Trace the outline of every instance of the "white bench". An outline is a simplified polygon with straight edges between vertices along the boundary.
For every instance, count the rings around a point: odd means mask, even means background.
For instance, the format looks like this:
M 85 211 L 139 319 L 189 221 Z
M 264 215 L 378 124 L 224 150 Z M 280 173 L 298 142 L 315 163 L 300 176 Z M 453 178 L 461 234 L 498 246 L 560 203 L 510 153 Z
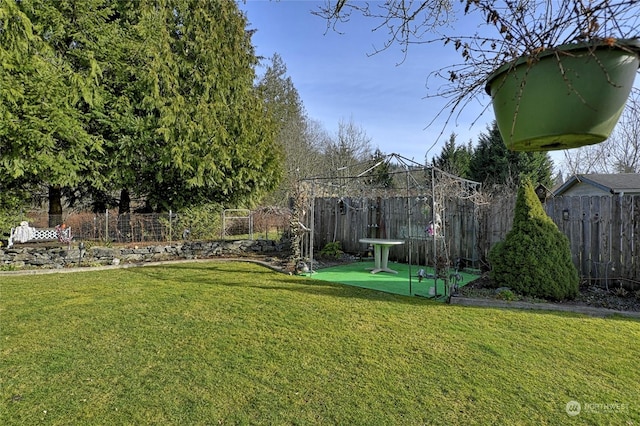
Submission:
M 57 226 L 54 228 L 36 228 L 29 226 L 28 222 L 24 221 L 17 227 L 12 229 L 8 241 L 7 247 L 11 248 L 15 242 L 23 243 L 37 241 L 58 241 L 66 244 L 70 243 L 73 237 L 70 227 L 62 226 Z

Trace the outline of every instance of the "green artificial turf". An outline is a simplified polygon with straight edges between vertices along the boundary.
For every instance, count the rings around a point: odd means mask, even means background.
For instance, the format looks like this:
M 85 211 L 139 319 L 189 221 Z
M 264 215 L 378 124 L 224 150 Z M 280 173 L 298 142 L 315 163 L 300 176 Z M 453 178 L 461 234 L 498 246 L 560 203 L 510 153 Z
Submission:
M 0 276 L 0 425 L 286 425 L 485 425 L 640 424 L 638 349 L 640 321 L 620 318 L 593 318 L 575 314 L 464 307 L 277 273 L 261 266 L 235 262 L 192 263 L 64 274 Z M 575 411 L 574 401 L 581 403 L 581 412 L 571 418 L 566 412 L 567 403 Z
M 344 284 L 396 294 L 410 296 L 434 297 L 436 293 L 434 289 L 436 281 L 432 278 L 425 278 L 420 281 L 417 273 L 422 269 L 428 274 L 433 274 L 433 268 L 392 262 L 388 263 L 389 268 L 398 272 L 398 275 L 385 272 L 379 272 L 371 275 L 370 271 L 374 266 L 374 262 L 368 261 L 344 264 L 315 270 L 310 276 L 315 279 Z M 478 278 L 479 276 L 460 272 L 461 279 L 458 285 L 463 286 Z M 437 295 L 444 296 L 445 292 L 445 284 L 443 279 L 437 279 Z M 453 268 L 450 273 L 454 273 Z

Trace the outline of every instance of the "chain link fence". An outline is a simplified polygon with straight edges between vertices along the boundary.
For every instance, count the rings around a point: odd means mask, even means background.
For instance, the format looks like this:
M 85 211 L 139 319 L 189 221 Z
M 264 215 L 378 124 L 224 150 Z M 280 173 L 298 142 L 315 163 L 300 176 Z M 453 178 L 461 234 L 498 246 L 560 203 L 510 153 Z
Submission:
M 269 239 L 278 240 L 289 233 L 290 210 L 276 207 L 261 207 L 256 209 L 246 211 L 246 217 L 252 220 L 223 220 L 223 213 L 215 210 L 186 210 L 182 212 L 172 212 L 143 214 L 139 213 L 117 214 L 117 210 L 107 210 L 103 213 L 81 212 L 52 217 L 45 212 L 28 212 L 25 218 L 33 228 L 49 228 L 51 223 L 64 224 L 72 229 L 73 241 L 90 241 L 114 243 L 147 243 L 168 242 L 185 240 L 252 239 Z

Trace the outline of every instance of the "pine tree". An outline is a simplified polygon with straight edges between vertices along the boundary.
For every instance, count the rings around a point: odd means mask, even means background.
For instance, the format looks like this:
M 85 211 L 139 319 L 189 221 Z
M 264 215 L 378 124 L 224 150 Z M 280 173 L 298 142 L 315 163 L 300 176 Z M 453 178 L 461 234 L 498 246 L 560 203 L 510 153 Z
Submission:
M 467 146 L 456 144 L 456 134 L 451 134 L 450 138 L 445 143 L 439 156 L 432 159 L 432 163 L 435 167 L 460 177 L 467 178 L 469 177 L 469 169 L 473 151 L 471 144 Z
M 285 175 L 279 187 L 269 197 L 269 201 L 277 205 L 288 206 L 289 199 L 296 190 L 296 186 L 299 179 L 318 175 L 320 160 L 319 161 L 320 151 L 313 145 L 309 132 L 309 123 L 299 94 L 291 78 L 287 74 L 287 68 L 279 54 L 273 54 L 263 76 L 258 80 L 257 89 L 260 97 L 263 101 L 268 112 L 278 127 L 276 140 L 284 152 L 285 158 Z
M 375 166 L 369 172 L 366 176 L 365 182 L 373 187 L 378 188 L 392 189 L 394 186 L 393 178 L 391 174 L 391 167 L 387 159 L 387 157 L 378 147 L 371 157 L 370 163 Z
M 551 173 L 553 164 L 547 152 L 519 152 L 509 151 L 503 141 L 495 120 L 487 134 L 480 134 L 478 144 L 472 154 L 469 166 L 470 179 L 481 182 L 486 186 L 510 184 L 517 186 L 524 179 L 528 179 L 533 182 L 551 186 L 552 182 Z
M 577 271 L 572 262 L 569 241 L 546 214 L 536 194 L 532 184 L 527 179 L 519 187 L 512 230 L 507 234 L 505 240 L 493 246 L 489 254 L 491 269 L 490 276 L 497 287 L 505 286 L 523 295 L 555 300 L 572 299 L 577 295 L 579 280 Z

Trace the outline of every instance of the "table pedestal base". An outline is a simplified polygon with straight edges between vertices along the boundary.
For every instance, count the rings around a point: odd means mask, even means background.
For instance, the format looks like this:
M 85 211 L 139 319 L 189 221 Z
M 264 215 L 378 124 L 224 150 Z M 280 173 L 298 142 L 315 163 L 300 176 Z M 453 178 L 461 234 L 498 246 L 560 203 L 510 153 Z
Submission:
M 387 245 L 376 244 L 374 247 L 374 256 L 376 268 L 371 269 L 371 273 L 375 274 L 379 272 L 385 272 L 394 274 L 398 274 L 398 272 L 389 268 L 388 267 L 388 262 L 389 246 Z

